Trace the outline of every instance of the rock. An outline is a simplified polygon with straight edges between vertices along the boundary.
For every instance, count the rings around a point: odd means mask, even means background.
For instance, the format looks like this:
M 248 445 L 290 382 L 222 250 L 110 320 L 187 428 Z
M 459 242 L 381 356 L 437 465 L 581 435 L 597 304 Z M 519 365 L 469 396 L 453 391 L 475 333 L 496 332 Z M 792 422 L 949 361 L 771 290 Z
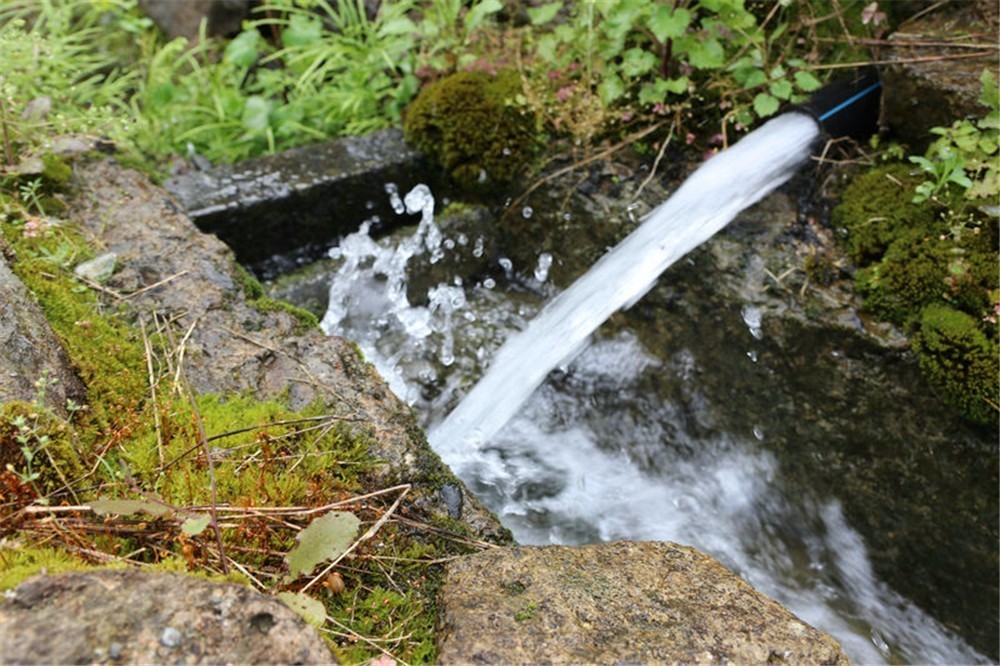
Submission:
M 117 264 L 117 255 L 111 251 L 98 256 L 90 260 L 78 264 L 74 269 L 75 274 L 80 277 L 99 283 L 106 281 L 113 273 Z
M 848 664 L 835 640 L 798 619 L 779 604 L 761 594 L 714 559 L 691 548 L 665 542 L 615 542 L 573 548 L 558 546 L 493 549 L 450 562 L 441 595 L 438 661 L 444 664 L 477 663 L 573 663 L 612 664 L 629 663 L 722 664 Z
M 240 30 L 242 21 L 248 17 L 252 8 L 257 4 L 254 0 L 139 0 L 140 7 L 154 22 L 161 29 L 168 40 L 183 37 L 192 42 L 198 38 L 201 21 L 207 21 L 207 35 L 212 36 L 221 36 L 234 34 Z
M 316 631 L 294 612 L 276 599 L 233 583 L 219 583 L 180 574 L 142 572 L 135 570 L 103 570 L 33 577 L 16 588 L 0 602 L 0 620 L 4 664 L 71 663 L 252 664 L 327 664 L 338 663 Z
M 247 394 L 262 398 L 286 398 L 294 410 L 320 401 L 331 415 L 342 416 L 349 427 L 371 442 L 371 457 L 380 463 L 374 468 L 372 482 L 386 486 L 412 482 L 415 505 L 442 516 L 450 515 L 449 503 L 434 489 L 452 476 L 429 447 L 410 410 L 392 392 L 370 364 L 366 364 L 351 341 L 325 336 L 318 328 L 302 331 L 303 321 L 279 308 L 258 309 L 247 291 L 249 282 L 238 274 L 232 251 L 216 237 L 201 233 L 163 191 L 138 172 L 124 169 L 111 160 L 79 161 L 74 165 L 76 190 L 67 203 L 83 233 L 97 245 L 118 256 L 118 268 L 104 286 L 121 294 L 134 294 L 120 304 L 132 317 L 145 317 L 150 329 L 170 320 L 176 340 L 184 340 L 184 376 L 194 392 L 208 394 Z M 463 518 L 483 539 L 507 542 L 511 536 L 463 485 Z
M 419 218 L 399 216 L 391 208 L 385 187 L 393 182 L 404 193 L 433 171 L 426 169 L 420 154 L 405 143 L 399 130 L 390 129 L 359 137 L 350 137 L 203 171 L 191 171 L 171 178 L 165 184 L 201 230 L 215 234 L 234 249 L 240 262 L 262 279 L 269 279 L 322 257 L 343 235 L 356 231 L 363 221 L 377 217 L 382 223 L 373 225 L 376 233 L 382 225 L 392 228 L 406 221 L 415 223 Z M 435 194 L 444 189 L 435 185 Z
M 67 398 L 81 405 L 85 402 L 85 387 L 76 375 L 66 354 L 37 304 L 20 281 L 11 271 L 6 258 L 6 244 L 0 237 L 0 404 L 15 401 L 31 402 L 43 393 L 35 383 L 45 379 L 44 404 L 63 419 L 67 417 Z
M 979 100 L 981 92 L 980 76 L 985 68 L 997 73 L 995 50 L 972 50 L 960 47 L 963 42 L 995 41 L 997 30 L 995 2 L 986 2 L 965 2 L 946 5 L 943 10 L 906 23 L 891 37 L 886 59 L 890 62 L 881 69 L 885 92 L 883 98 L 885 122 L 902 138 L 921 151 L 934 136 L 927 132 L 932 127 L 949 127 L 954 121 L 969 117 L 980 117 L 989 111 Z M 957 45 L 951 49 L 940 45 L 950 40 Z

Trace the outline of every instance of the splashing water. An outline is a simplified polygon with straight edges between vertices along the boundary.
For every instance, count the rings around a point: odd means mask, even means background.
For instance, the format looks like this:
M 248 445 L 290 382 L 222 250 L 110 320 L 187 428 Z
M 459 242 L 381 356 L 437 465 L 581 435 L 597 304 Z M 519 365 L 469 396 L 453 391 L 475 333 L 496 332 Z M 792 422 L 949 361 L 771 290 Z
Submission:
M 502 275 L 472 285 L 453 280 L 429 288 L 424 306 L 407 301 L 406 264 L 418 254 L 437 262 L 450 245 L 433 222 L 433 198 L 423 185 L 403 197 L 391 186 L 386 189 L 397 211 L 422 214 L 416 232 L 401 240 L 372 240 L 367 223 L 331 253 L 343 262 L 333 279 L 324 330 L 354 339 L 400 397 L 413 404 L 437 451 L 522 543 L 582 543 L 618 539 L 670 540 L 691 545 L 715 556 L 762 592 L 778 600 L 804 620 L 832 634 L 856 663 L 985 663 L 989 661 L 874 576 L 863 542 L 835 500 L 819 503 L 778 485 L 778 463 L 770 453 L 732 434 L 705 435 L 686 429 L 682 406 L 649 392 L 648 383 L 659 376 L 696 377 L 696 360 L 682 349 L 668 362 L 652 357 L 630 333 L 587 341 L 608 315 L 640 299 L 664 269 L 727 224 L 736 214 L 784 182 L 807 155 L 818 131 L 811 119 L 795 114 L 772 121 L 702 167 L 628 239 L 599 261 L 585 277 L 543 307 L 552 255 L 542 255 L 518 288 L 504 293 Z M 488 367 L 488 371 L 450 416 L 442 415 L 450 397 Z M 755 338 L 760 329 L 760 312 L 746 309 L 739 316 Z M 463 242 L 475 256 L 483 254 L 483 238 Z M 519 279 L 509 259 L 499 261 L 508 280 Z M 766 440 L 766 433 L 753 427 L 752 442 Z

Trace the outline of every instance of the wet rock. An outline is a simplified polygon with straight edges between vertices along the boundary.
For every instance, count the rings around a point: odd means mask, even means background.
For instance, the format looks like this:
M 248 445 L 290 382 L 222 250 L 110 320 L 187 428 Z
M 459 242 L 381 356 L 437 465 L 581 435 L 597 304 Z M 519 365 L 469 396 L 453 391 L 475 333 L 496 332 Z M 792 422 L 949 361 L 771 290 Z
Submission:
M 651 399 L 675 406 L 686 431 L 705 436 L 733 432 L 738 439 L 762 432 L 761 448 L 777 455 L 783 483 L 820 503 L 838 498 L 851 525 L 863 535 L 876 574 L 923 609 L 958 632 L 978 650 L 996 659 L 1000 595 L 996 586 L 1000 484 L 995 429 L 976 427 L 944 404 L 923 379 L 903 332 L 867 316 L 854 289 L 850 263 L 837 246 L 836 231 L 825 224 L 820 209 L 800 211 L 792 192 L 816 178 L 806 172 L 795 182 L 742 214 L 724 230 L 666 271 L 647 295 L 600 329 L 607 334 L 626 328 L 671 369 L 650 386 Z M 669 196 L 669 184 L 653 180 L 637 198 L 639 177 L 622 181 L 619 197 L 608 196 L 603 178 L 587 193 L 576 189 L 577 178 L 560 181 L 529 199 L 534 211 L 530 225 L 505 223 L 502 250 L 524 267 L 542 250 L 554 254 L 553 278 L 561 288 L 569 285 L 638 224 L 642 216 Z M 827 267 L 821 281 L 806 267 L 817 260 Z M 684 446 L 667 440 L 663 446 Z
M 304 322 L 282 309 L 261 312 L 247 295 L 245 279 L 240 276 L 231 250 L 215 237 L 200 233 L 187 216 L 177 211 L 165 192 L 136 171 L 123 169 L 111 160 L 77 162 L 74 168 L 76 190 L 68 202 L 83 233 L 95 243 L 118 255 L 118 268 L 104 285 L 120 294 L 135 294 L 120 304 L 131 317 L 145 317 L 151 330 L 172 325 L 174 340 L 184 341 L 184 377 L 195 393 L 239 394 L 286 399 L 295 410 L 320 401 L 331 415 L 341 417 L 349 430 L 371 442 L 371 457 L 380 462 L 373 470 L 372 482 L 387 486 L 402 483 L 413 483 L 415 507 L 447 517 L 450 508 L 433 488 L 450 476 L 440 459 L 431 451 L 410 410 L 392 392 L 370 364 L 366 364 L 353 343 L 337 337 L 327 337 L 318 329 L 302 330 Z M 463 518 L 482 538 L 508 541 L 510 535 L 463 486 Z
M 316 631 L 280 601 L 240 585 L 214 582 L 180 574 L 149 573 L 132 570 L 106 570 L 35 577 L 18 586 L 0 602 L 0 621 L 4 664 L 73 663 L 250 664 L 277 663 L 291 664 L 327 664 L 338 663 Z
M 593 664 L 656 663 L 710 664 L 729 663 L 848 664 L 835 640 L 798 619 L 783 607 L 759 593 L 712 558 L 693 549 L 665 542 L 616 542 L 574 548 L 557 546 L 487 550 L 449 563 L 442 593 L 437 657 L 441 663 L 589 663 Z
M 7 264 L 6 244 L 0 237 L 0 404 L 15 401 L 31 402 L 44 392 L 44 404 L 61 417 L 67 417 L 67 398 L 81 405 L 85 402 L 85 388 L 75 373 L 66 354 L 37 304 Z M 41 380 L 45 382 L 45 388 L 42 392 L 37 384 Z
M 359 137 L 350 137 L 319 145 L 298 148 L 228 166 L 219 166 L 206 171 L 191 171 L 168 179 L 166 186 L 202 231 L 216 234 L 234 250 L 240 262 L 262 279 L 270 279 L 324 256 L 341 237 L 355 231 L 363 221 L 376 218 L 382 223 L 373 225 L 374 233 L 380 233 L 382 224 L 389 226 L 418 221 L 415 217 L 397 216 L 391 207 L 384 187 L 391 182 L 404 193 L 434 171 L 426 169 L 421 155 L 406 144 L 398 130 L 390 129 Z
M 978 50 L 963 47 L 963 43 L 995 42 L 998 29 L 996 3 L 988 0 L 984 2 L 962 2 L 946 4 L 941 10 L 906 23 L 891 37 L 886 59 L 890 62 L 881 69 L 885 92 L 883 98 L 885 121 L 900 136 L 920 150 L 935 137 L 927 132 L 935 126 L 949 127 L 954 121 L 969 117 L 980 117 L 989 111 L 979 100 L 981 92 L 980 76 L 985 68 L 997 73 L 996 54 L 994 50 Z M 941 46 L 948 41 L 957 45 L 952 48 Z
M 139 6 L 154 22 L 161 29 L 168 40 L 182 36 L 191 42 L 198 38 L 201 21 L 207 21 L 207 35 L 212 36 L 221 36 L 234 34 L 239 31 L 243 20 L 249 17 L 251 9 L 257 4 L 256 0 L 139 0 Z

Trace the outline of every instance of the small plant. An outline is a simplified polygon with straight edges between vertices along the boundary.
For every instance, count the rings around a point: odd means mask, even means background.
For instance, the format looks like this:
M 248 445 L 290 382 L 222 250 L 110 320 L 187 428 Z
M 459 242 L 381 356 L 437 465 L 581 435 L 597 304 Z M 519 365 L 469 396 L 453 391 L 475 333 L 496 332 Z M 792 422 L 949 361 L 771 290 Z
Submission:
M 919 166 L 923 172 L 932 178 L 917 185 L 913 201 L 919 203 L 935 198 L 951 184 L 958 186 L 968 199 L 986 199 L 995 202 L 1000 192 L 1000 165 L 998 153 L 1000 149 L 1000 93 L 995 76 L 990 70 L 984 70 L 981 77 L 982 89 L 980 100 L 990 111 L 982 118 L 975 121 L 965 119 L 956 121 L 951 127 L 930 129 L 932 133 L 941 137 L 932 143 L 924 156 L 912 156 L 908 159 Z

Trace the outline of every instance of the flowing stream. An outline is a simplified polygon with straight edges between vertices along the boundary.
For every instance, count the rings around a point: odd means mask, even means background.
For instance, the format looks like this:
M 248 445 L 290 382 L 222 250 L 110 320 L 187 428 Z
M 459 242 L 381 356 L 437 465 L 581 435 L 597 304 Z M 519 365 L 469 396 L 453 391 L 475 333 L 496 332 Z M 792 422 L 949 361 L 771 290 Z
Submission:
M 595 332 L 611 314 L 640 300 L 666 268 L 728 224 L 737 214 L 785 182 L 808 157 L 819 132 L 812 118 L 792 112 L 771 121 L 701 167 L 629 237 L 607 254 L 567 290 L 560 293 L 545 280 L 553 257 L 542 254 L 534 268 L 521 275 L 503 259 L 504 277 L 467 284 L 457 277 L 433 286 L 419 304 L 407 298 L 407 265 L 416 257 L 434 264 L 448 252 L 482 253 L 481 238 L 443 238 L 433 219 L 434 199 L 428 188 L 420 185 L 402 197 L 391 186 L 386 189 L 397 211 L 422 214 L 416 232 L 403 238 L 372 240 L 367 223 L 330 253 L 342 261 L 332 280 L 329 309 L 322 323 L 325 331 L 354 339 L 399 396 L 412 405 L 437 452 L 523 543 L 581 543 L 619 539 L 668 540 L 691 545 L 715 556 L 759 590 L 784 604 L 802 619 L 832 634 L 855 663 L 989 663 L 981 654 L 874 576 L 861 536 L 847 523 L 837 500 L 821 502 L 776 482 L 778 463 L 762 444 L 763 433 L 710 434 L 687 424 L 678 403 L 651 390 L 664 374 L 693 382 L 698 370 L 693 355 L 680 348 L 667 362 L 653 356 L 627 331 L 612 335 Z M 743 313 L 743 323 L 754 331 L 753 313 Z

